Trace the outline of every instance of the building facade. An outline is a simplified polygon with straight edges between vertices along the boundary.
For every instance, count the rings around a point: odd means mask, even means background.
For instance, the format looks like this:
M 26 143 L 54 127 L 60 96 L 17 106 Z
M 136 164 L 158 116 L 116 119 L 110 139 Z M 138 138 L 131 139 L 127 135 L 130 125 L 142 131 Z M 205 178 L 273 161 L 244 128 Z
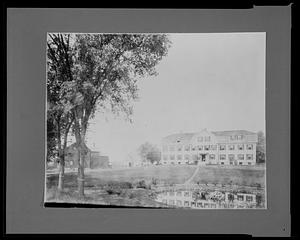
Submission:
M 162 139 L 161 147 L 162 155 L 162 159 L 161 163 L 165 165 L 168 164 L 209 164 L 232 165 L 256 165 L 256 147 L 258 138 L 256 133 L 244 130 L 224 131 L 209 131 L 205 129 L 196 133 L 181 133 L 169 135 Z
M 85 144 L 84 146 L 85 154 L 85 158 L 84 167 L 87 168 L 93 169 L 100 168 L 110 168 L 109 156 L 103 156 L 97 151 L 91 151 Z M 67 147 L 65 153 L 65 167 L 70 168 L 77 168 L 78 166 L 78 152 L 74 143 Z

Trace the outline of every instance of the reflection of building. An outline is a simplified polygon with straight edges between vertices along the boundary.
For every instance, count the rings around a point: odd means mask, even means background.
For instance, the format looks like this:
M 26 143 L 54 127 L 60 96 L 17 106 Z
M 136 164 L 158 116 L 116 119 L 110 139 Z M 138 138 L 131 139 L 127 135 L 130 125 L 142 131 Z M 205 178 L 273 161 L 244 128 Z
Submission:
M 251 132 L 244 130 L 209 132 L 205 129 L 197 133 L 182 133 L 170 135 L 162 139 L 162 164 L 188 164 L 192 163 L 207 164 L 238 165 L 255 165 L 256 161 L 256 146 L 258 138 L 256 133 Z
M 205 197 L 201 199 L 194 199 L 192 191 L 182 190 L 177 191 L 166 191 L 158 194 L 156 201 L 164 203 L 170 206 L 178 207 L 199 208 L 224 208 L 228 207 L 232 208 L 239 207 L 250 207 L 250 206 L 254 207 L 257 203 L 255 194 L 245 193 L 238 193 L 234 194 L 228 192 L 222 193 L 222 197 L 220 201 L 215 201 L 209 198 Z
M 109 168 L 110 166 L 109 160 L 108 156 L 101 156 L 99 152 L 95 151 L 91 151 L 86 145 L 84 145 L 85 155 L 85 162 L 84 167 L 93 169 L 96 168 Z M 66 148 L 65 165 L 66 167 L 77 168 L 78 166 L 78 152 L 76 149 L 75 144 L 76 143 L 72 144 Z

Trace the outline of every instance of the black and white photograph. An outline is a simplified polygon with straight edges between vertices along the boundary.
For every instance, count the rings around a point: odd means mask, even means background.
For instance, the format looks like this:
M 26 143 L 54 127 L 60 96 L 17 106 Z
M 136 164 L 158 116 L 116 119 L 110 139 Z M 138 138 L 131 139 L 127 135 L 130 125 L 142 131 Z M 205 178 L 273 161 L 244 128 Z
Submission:
M 157 208 L 202 210 L 217 209 L 267 209 L 267 186 L 266 177 L 267 161 L 266 150 L 265 87 L 266 67 L 266 32 L 188 33 L 100 33 L 48 32 L 44 45 L 46 53 L 45 67 L 46 95 L 45 118 L 45 176 L 44 203 L 58 203 L 87 204 L 96 206 L 117 207 Z

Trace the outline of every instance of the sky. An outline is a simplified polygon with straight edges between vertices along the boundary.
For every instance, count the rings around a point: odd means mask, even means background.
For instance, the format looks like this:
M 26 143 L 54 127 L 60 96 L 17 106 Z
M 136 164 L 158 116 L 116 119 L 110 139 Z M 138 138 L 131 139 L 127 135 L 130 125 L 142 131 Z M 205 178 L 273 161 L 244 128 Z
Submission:
M 198 132 L 205 128 L 210 131 L 236 130 L 261 131 L 265 132 L 265 33 L 218 33 L 184 34 L 168 34 L 172 43 L 167 56 L 157 65 L 158 76 L 142 78 L 138 83 L 139 93 L 139 100 L 133 103 L 132 124 L 122 117 L 118 117 L 108 113 L 97 113 L 91 123 L 87 133 L 87 144 L 92 150 L 96 150 L 109 157 L 112 164 L 125 163 L 129 155 L 135 154 L 137 149 L 142 143 L 148 142 L 159 145 L 162 138 L 170 134 L 182 132 Z

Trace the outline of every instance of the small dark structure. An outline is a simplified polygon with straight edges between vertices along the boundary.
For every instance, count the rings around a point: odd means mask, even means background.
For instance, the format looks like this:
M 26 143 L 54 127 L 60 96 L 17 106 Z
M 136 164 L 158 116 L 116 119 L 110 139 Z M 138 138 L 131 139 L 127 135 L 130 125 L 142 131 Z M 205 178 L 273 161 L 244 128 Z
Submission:
M 95 151 L 91 151 L 84 143 L 85 156 L 85 160 L 84 167 L 87 168 L 93 169 L 100 168 L 109 168 L 110 165 L 108 156 L 102 156 L 101 157 L 100 152 Z M 77 151 L 75 143 L 66 148 L 65 157 L 65 167 L 70 168 L 77 168 L 78 166 L 78 151 Z
M 90 167 L 91 169 L 100 168 L 108 168 L 110 167 L 109 162 L 109 158 L 108 156 L 104 156 L 100 155 L 100 153 L 96 151 L 92 151 L 91 154 L 91 158 Z

